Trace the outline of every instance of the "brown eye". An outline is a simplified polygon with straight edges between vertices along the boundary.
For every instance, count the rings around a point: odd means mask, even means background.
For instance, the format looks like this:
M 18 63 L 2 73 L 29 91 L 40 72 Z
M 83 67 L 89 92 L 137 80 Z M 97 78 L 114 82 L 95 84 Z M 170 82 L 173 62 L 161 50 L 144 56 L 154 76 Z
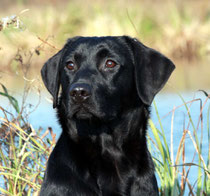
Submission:
M 107 60 L 105 66 L 108 68 L 112 68 L 116 66 L 117 64 L 117 63 L 111 60 Z
M 74 70 L 75 68 L 75 64 L 71 61 L 69 61 L 66 66 L 69 70 Z

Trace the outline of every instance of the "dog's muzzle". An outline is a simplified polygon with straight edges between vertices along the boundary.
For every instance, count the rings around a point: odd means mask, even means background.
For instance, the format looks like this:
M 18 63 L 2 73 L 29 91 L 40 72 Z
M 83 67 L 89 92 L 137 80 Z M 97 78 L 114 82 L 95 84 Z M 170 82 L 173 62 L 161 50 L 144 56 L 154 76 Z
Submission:
M 81 104 L 87 101 L 91 95 L 91 89 L 90 85 L 83 83 L 74 83 L 76 84 L 72 84 L 70 88 L 70 96 L 74 103 Z
M 71 85 L 70 90 L 70 98 L 72 102 L 73 115 L 77 118 L 80 119 L 88 119 L 92 118 L 93 114 L 90 112 L 89 105 L 89 99 L 91 96 L 91 88 L 89 84 L 83 83 L 75 83 Z

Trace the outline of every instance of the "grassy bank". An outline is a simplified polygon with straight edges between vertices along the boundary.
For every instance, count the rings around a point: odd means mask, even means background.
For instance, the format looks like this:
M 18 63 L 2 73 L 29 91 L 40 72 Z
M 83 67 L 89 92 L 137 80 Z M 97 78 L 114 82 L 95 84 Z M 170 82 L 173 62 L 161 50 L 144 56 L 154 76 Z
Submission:
M 210 71 L 209 66 L 210 38 L 210 5 L 208 0 L 198 1 L 189 0 L 185 1 L 166 1 L 168 0 L 152 1 L 135 0 L 129 1 L 125 0 L 107 1 L 98 0 L 96 1 L 90 0 L 85 3 L 81 0 L 63 1 L 47 1 L 43 4 L 40 0 L 34 1 L 27 0 L 25 1 L 15 1 L 0 8 L 1 10 L 0 16 L 1 20 L 0 30 L 0 55 L 1 61 L 0 65 L 1 77 L 5 76 L 5 72 L 9 74 L 20 70 L 18 60 L 23 60 L 32 53 L 36 52 L 31 61 L 32 67 L 31 71 L 36 75 L 47 58 L 56 52 L 65 42 L 67 38 L 77 35 L 89 36 L 118 35 L 122 35 L 126 34 L 138 38 L 147 45 L 159 50 L 174 61 L 177 66 L 177 70 L 171 80 L 174 86 L 180 89 L 190 88 L 195 90 L 199 84 L 200 88 L 205 88 L 210 86 L 210 81 L 209 77 Z M 2 19 L 6 17 L 9 17 L 8 24 L 4 24 Z M 198 72 L 202 77 L 196 77 Z M 16 15 L 15 20 L 12 15 Z

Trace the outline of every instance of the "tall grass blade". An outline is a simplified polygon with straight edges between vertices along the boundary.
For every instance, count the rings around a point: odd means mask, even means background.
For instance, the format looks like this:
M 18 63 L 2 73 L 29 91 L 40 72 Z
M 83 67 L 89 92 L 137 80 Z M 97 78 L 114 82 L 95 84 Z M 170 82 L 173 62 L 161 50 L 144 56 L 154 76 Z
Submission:
M 1 192 L 4 194 L 6 195 L 4 195 L 1 195 L 1 194 L 0 192 L 0 194 L 1 196 L 3 196 L 7 195 L 5 196 L 14 196 L 14 194 L 12 194 L 12 193 L 7 191 L 4 189 L 0 187 L 0 191 Z
M 1 85 L 4 91 L 4 93 L 2 92 L 0 92 L 0 95 L 7 97 L 9 101 L 17 113 L 20 113 L 20 110 L 18 102 L 15 98 L 10 95 L 9 94 L 7 89 L 2 83 Z

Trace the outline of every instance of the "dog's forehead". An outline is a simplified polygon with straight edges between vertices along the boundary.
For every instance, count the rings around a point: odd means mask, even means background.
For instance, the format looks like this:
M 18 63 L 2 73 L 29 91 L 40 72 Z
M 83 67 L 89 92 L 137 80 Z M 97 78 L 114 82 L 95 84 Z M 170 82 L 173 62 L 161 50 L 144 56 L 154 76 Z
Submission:
M 105 48 L 111 51 L 120 52 L 126 49 L 126 45 L 124 40 L 122 36 L 118 36 L 114 37 L 108 36 L 110 37 L 81 37 L 71 42 L 71 38 L 69 41 L 69 43 L 70 51 L 74 52 L 85 53 L 93 53 L 98 51 L 101 49 Z

